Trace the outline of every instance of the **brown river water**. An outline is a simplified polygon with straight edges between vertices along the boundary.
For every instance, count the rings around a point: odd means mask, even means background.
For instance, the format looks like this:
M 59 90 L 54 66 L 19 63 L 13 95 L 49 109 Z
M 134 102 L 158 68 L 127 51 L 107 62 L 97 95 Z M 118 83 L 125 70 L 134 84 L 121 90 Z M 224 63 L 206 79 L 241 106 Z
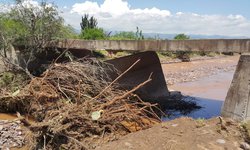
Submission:
M 203 118 L 207 119 L 212 117 L 219 116 L 221 111 L 222 106 L 225 99 L 233 77 L 235 69 L 239 59 L 239 55 L 223 57 L 220 58 L 190 62 L 169 64 L 162 64 L 163 71 L 165 75 L 166 81 L 169 73 L 176 73 L 180 74 L 184 72 L 188 73 L 184 75 L 188 75 L 195 71 L 202 70 L 195 76 L 199 76 L 196 81 L 177 83 L 173 85 L 168 85 L 168 88 L 175 91 L 180 91 L 184 95 L 188 97 L 184 98 L 188 101 L 192 100 L 202 107 L 201 109 L 195 110 L 190 113 L 185 115 L 186 116 L 196 118 Z M 175 115 L 165 120 L 177 118 L 184 115 L 179 112 L 175 112 Z M 224 69 L 226 68 L 231 68 L 228 70 Z M 198 75 L 203 74 L 200 76 Z M 179 78 L 179 76 L 176 77 Z
M 17 117 L 15 114 L 10 114 L 0 113 L 0 120 L 7 120 L 11 121 L 18 118 Z
M 181 91 L 182 94 L 191 97 L 187 97 L 187 100 L 191 99 L 197 103 L 197 104 L 203 108 L 196 110 L 192 112 L 186 115 L 186 116 L 194 118 L 203 118 L 208 119 L 214 117 L 219 116 L 221 111 L 221 108 L 225 99 L 233 77 L 234 71 L 229 71 L 231 72 L 225 72 L 214 75 L 207 77 L 202 78 L 196 81 L 190 82 L 180 83 L 173 85 L 168 88 L 170 88 L 177 91 Z M 183 116 L 177 112 L 175 116 L 174 115 L 171 119 Z

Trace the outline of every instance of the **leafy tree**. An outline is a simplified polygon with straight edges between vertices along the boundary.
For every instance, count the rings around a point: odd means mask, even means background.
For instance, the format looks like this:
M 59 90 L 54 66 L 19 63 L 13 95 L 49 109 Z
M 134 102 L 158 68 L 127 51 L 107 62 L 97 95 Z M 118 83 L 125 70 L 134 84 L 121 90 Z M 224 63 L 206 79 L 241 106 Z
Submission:
M 101 28 L 88 28 L 84 29 L 84 32 L 81 32 L 83 33 L 79 36 L 83 39 L 90 40 L 101 40 L 106 38 L 106 36 L 104 30 Z
M 208 56 L 212 56 L 216 54 L 214 53 L 201 51 L 197 52 L 185 51 L 187 52 L 180 52 L 176 53 L 178 54 L 178 57 L 182 58 L 186 57 L 184 58 L 188 58 L 192 55 L 198 55 L 203 56 L 207 55 Z M 177 40 L 185 40 L 190 39 L 190 37 L 184 34 L 179 34 L 175 36 L 174 39 Z
M 190 37 L 184 34 L 179 34 L 175 36 L 174 39 L 177 40 L 185 40 L 190 39 Z
M 60 30 L 60 35 L 57 37 L 60 38 L 70 39 L 74 39 L 78 38 L 78 34 L 76 33 L 74 28 L 70 25 L 65 25 L 67 26 L 62 26 Z
M 136 36 L 138 40 L 143 40 L 144 38 L 143 33 L 142 35 L 142 30 L 139 29 L 139 27 L 136 27 L 137 32 L 136 30 Z
M 185 62 L 191 61 L 190 60 L 190 55 L 193 53 L 190 51 L 177 51 L 176 53 L 176 57 L 180 59 Z M 179 34 L 175 36 L 174 39 L 177 40 L 185 40 L 190 39 L 190 37 L 184 34 Z
M 136 27 L 136 32 L 128 31 L 130 32 L 125 31 L 114 34 L 116 35 L 111 36 L 110 40 L 111 39 L 114 40 L 143 40 L 144 38 L 142 31 L 141 29 L 140 31 L 138 27 Z
M 90 29 L 97 28 L 97 23 L 98 25 L 97 19 L 92 16 L 91 15 L 90 19 L 88 14 L 85 14 L 83 18 L 82 16 L 82 22 L 80 23 L 81 29 L 82 31 L 86 29 L 87 28 L 92 28 Z
M 88 14 L 85 14 L 83 18 L 82 16 L 82 22 L 80 24 L 82 32 L 84 29 L 89 27 L 88 24 L 89 26 L 89 22 L 88 18 L 89 18 Z
M 79 37 L 83 39 L 90 40 L 98 40 L 105 39 L 107 36 L 105 32 L 102 28 L 98 28 L 97 25 L 98 24 L 97 19 L 92 16 L 91 15 L 90 19 L 88 14 L 85 14 L 83 18 L 82 16 L 82 22 L 80 23 L 81 29 L 81 33 Z
M 29 72 L 28 68 L 36 62 L 37 57 L 41 52 L 45 51 L 44 46 L 45 45 L 52 40 L 63 36 L 62 32 L 66 31 L 68 32 L 69 27 L 64 27 L 62 18 L 59 14 L 56 6 L 43 2 L 39 3 L 39 5 L 32 5 L 29 1 L 21 0 L 16 0 L 16 3 L 9 12 L 5 13 L 1 15 L 1 21 L 0 25 L 1 31 L 0 38 L 5 48 L 9 46 L 10 45 L 24 45 L 20 54 L 19 64 L 21 64 L 18 69 L 22 68 L 28 75 L 33 76 Z M 5 49 L 2 51 L 6 52 Z
M 88 27 L 92 29 L 95 28 L 97 28 L 97 23 L 98 25 L 97 19 L 92 16 L 89 20 L 89 24 Z
M 137 38 L 134 32 L 128 32 L 124 31 L 122 32 L 116 33 L 115 35 L 111 36 L 110 40 L 111 39 L 112 40 L 136 40 Z

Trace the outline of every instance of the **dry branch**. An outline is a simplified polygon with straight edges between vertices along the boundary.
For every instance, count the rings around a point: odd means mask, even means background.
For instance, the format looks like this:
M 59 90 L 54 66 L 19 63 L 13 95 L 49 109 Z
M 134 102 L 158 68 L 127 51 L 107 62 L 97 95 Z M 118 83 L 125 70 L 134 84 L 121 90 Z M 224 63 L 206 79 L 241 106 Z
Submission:
M 139 130 L 148 128 L 161 120 L 159 118 L 152 109 L 157 105 L 142 101 L 134 92 L 146 84 L 151 81 L 151 76 L 144 82 L 135 87 L 131 90 L 127 91 L 120 90 L 115 83 L 120 78 L 132 68 L 139 60 L 132 65 L 115 80 L 113 82 L 108 76 L 108 70 L 113 68 L 107 64 L 99 62 L 95 60 L 87 59 L 61 64 L 54 64 L 44 73 L 42 77 L 37 78 L 33 78 L 29 85 L 24 89 L 29 95 L 30 105 L 28 106 L 30 114 L 41 122 L 27 126 L 32 133 L 28 135 L 31 148 L 52 149 L 60 147 L 66 149 L 88 149 L 101 143 L 107 142 L 111 139 Z M 97 119 L 93 119 L 93 115 L 98 114 Z M 22 97 L 21 95 L 14 98 Z

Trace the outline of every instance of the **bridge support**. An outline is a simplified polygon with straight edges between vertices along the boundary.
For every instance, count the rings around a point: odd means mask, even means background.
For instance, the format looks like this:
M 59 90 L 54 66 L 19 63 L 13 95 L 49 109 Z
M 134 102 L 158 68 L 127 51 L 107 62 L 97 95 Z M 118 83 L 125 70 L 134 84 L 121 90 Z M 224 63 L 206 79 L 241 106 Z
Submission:
M 227 94 L 227 96 L 222 109 L 222 116 L 225 117 L 229 117 L 239 121 L 250 120 L 250 54 L 243 54 L 241 56 L 236 69 L 231 85 Z

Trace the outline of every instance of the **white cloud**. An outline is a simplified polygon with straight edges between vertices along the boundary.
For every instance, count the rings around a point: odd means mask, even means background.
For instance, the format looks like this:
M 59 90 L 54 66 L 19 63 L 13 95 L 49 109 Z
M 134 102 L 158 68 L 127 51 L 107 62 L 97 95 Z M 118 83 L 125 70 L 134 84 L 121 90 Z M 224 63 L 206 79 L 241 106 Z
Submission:
M 0 13 L 4 13 L 9 11 L 10 9 L 10 7 L 9 6 L 4 4 L 0 4 Z
M 38 8 L 39 7 L 39 3 L 37 1 L 31 0 L 25 0 L 22 2 L 22 6 L 29 8 L 30 7 L 37 7 Z
M 25 0 L 20 3 L 18 4 L 17 5 L 12 3 L 13 4 L 7 3 L 0 4 L 0 12 L 4 12 L 2 13 L 8 12 L 12 9 L 16 9 L 16 10 L 20 9 L 24 7 L 25 8 L 32 8 L 35 13 L 39 13 L 39 10 L 43 9 L 42 8 L 39 3 L 38 1 L 34 0 Z M 45 7 L 49 8 L 54 6 L 51 3 L 47 3 Z
M 100 8 L 99 7 L 97 3 L 95 2 L 85 1 L 87 2 L 81 3 L 77 3 L 72 6 L 72 7 L 71 13 L 76 13 L 81 15 L 85 15 L 83 14 L 88 13 L 92 15 L 99 13 Z
M 86 14 L 87 13 L 93 15 L 101 16 L 105 18 L 108 17 L 119 17 L 125 15 L 144 15 L 159 16 L 157 15 L 164 16 L 169 16 L 170 14 L 170 12 L 166 10 L 161 10 L 154 7 L 150 9 L 147 8 L 143 9 L 131 9 L 129 4 L 128 3 L 128 2 L 121 0 L 105 0 L 103 4 L 100 5 L 96 2 L 87 1 L 83 3 L 77 3 L 72 6 L 71 14 L 72 13 L 76 13 L 82 15 Z
M 132 8 L 127 1 L 123 0 L 104 0 L 103 4 L 99 4 L 96 2 L 90 1 L 86 1 L 82 3 L 78 3 L 74 4 L 71 8 L 65 8 L 63 15 L 67 23 L 71 24 L 74 27 L 79 29 L 80 27 L 81 16 L 87 13 L 95 16 L 98 20 L 99 26 L 107 30 L 116 31 L 135 31 L 137 25 L 141 29 L 142 29 L 144 33 L 180 33 L 195 34 L 218 35 L 241 36 L 246 36 L 250 37 L 250 20 L 241 15 L 227 15 L 229 16 L 214 14 L 216 15 L 203 15 L 195 13 L 191 13 L 179 12 L 172 14 L 167 10 L 162 10 L 155 7 L 142 9 L 137 8 L 137 9 Z

